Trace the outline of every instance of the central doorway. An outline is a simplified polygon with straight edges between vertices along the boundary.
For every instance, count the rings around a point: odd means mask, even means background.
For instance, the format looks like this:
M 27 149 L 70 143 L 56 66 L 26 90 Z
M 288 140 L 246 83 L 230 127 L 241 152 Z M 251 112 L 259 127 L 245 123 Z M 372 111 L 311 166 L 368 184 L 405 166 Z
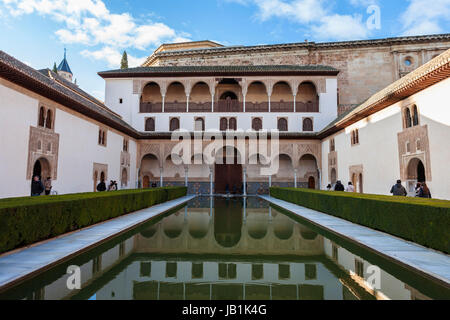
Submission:
M 229 149 L 228 156 L 235 154 L 227 163 L 227 158 L 226 149 L 224 148 L 218 153 L 216 157 L 215 172 L 215 194 L 235 194 L 239 195 L 243 194 L 243 169 L 241 164 L 239 164 L 238 152 L 235 148 Z M 223 164 L 218 163 L 220 158 L 221 158 Z

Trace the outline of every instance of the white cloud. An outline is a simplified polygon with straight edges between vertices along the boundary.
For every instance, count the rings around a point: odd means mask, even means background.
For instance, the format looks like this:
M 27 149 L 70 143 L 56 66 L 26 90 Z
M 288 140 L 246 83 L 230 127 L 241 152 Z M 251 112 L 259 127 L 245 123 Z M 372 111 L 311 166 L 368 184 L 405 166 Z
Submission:
M 36 13 L 44 17 L 49 17 L 65 26 L 54 32 L 60 42 L 67 44 L 71 43 L 102 47 L 102 49 L 91 51 L 87 50 L 83 51 L 84 56 L 90 56 L 96 59 L 105 59 L 109 65 L 115 65 L 115 56 L 120 50 L 129 49 L 147 50 L 150 46 L 154 48 L 163 42 L 189 41 L 189 34 L 177 32 L 165 24 L 148 20 L 142 23 L 128 13 L 111 13 L 102 0 L 1 0 L 11 15 L 17 16 Z M 131 57 L 132 62 L 140 61 L 144 59 Z
M 108 67 L 112 68 L 116 68 L 120 67 L 120 63 L 122 58 L 122 52 L 114 48 L 110 47 L 103 47 L 102 49 L 93 51 L 85 50 L 81 51 L 82 56 L 93 59 L 98 60 L 104 60 L 108 63 Z M 146 57 L 138 58 L 128 54 L 128 61 L 129 67 L 136 67 L 140 65 L 145 61 Z
M 435 0 L 431 2 L 427 0 L 409 0 L 410 4 L 406 10 L 401 16 L 400 18 L 403 25 L 404 35 L 417 35 L 441 33 L 445 31 L 441 28 L 441 22 L 450 22 L 450 0 Z
M 333 2 L 322 0 L 224 0 L 227 2 L 232 2 L 244 5 L 255 4 L 258 8 L 257 18 L 264 21 L 274 18 L 286 18 L 293 22 L 307 27 L 311 33 L 316 38 L 322 40 L 334 39 L 339 40 L 349 40 L 367 38 L 370 33 L 362 19 L 362 15 L 344 15 L 333 13 Z M 350 0 L 352 5 L 374 4 L 375 0 Z

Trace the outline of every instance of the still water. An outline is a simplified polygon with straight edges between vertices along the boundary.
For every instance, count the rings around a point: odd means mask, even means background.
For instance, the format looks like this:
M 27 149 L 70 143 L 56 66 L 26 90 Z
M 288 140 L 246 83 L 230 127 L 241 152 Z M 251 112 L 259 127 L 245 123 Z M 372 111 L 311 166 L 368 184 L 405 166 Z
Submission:
M 394 299 L 398 300 L 450 298 L 448 288 L 443 288 L 365 250 L 314 227 L 297 218 L 273 208 L 265 201 L 258 198 L 200 198 L 193 199 L 184 207 L 157 218 L 89 252 L 85 253 L 1 294 L 0 299 L 41 299 L 50 300 L 69 299 L 114 300 L 171 300 L 175 299 L 198 300 L 341 300 Z M 72 265 L 79 266 L 81 271 L 81 290 L 69 290 L 67 268 Z

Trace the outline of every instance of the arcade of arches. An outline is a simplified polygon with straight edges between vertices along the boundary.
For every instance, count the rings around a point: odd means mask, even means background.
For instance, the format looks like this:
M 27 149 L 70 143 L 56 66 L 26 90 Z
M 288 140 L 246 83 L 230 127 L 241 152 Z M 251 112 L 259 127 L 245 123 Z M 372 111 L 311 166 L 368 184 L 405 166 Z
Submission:
M 270 186 L 311 188 L 318 189 L 320 182 L 320 148 L 318 144 L 286 144 L 281 147 L 278 164 L 280 169 L 272 176 L 261 176 L 261 169 L 271 166 L 262 154 L 247 155 L 243 160 L 240 153 L 236 148 L 230 147 L 224 148 L 216 153 L 216 162 L 212 165 L 205 164 L 202 154 L 197 154 L 192 156 L 191 164 L 185 165 L 175 165 L 170 154 L 173 142 L 165 142 L 160 144 L 156 143 L 142 146 L 139 167 L 139 182 L 141 187 L 146 188 L 157 186 L 188 186 L 190 194 L 202 194 L 206 195 L 213 194 L 268 194 Z
M 172 113 L 199 112 L 319 112 L 319 91 L 323 92 L 324 81 L 320 78 L 313 80 L 295 80 L 269 79 L 259 80 L 251 78 L 238 78 L 210 79 L 196 79 L 188 81 L 184 79 L 166 79 L 159 81 L 141 82 L 140 113 L 155 113 L 168 112 Z

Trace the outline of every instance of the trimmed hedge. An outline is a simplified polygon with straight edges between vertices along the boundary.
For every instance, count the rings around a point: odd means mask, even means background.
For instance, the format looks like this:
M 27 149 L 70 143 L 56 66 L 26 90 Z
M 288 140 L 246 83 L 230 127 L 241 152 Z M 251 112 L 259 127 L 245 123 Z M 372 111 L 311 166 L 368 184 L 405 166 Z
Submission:
M 128 190 L 109 192 L 72 194 L 57 196 L 50 196 L 15 198 L 4 199 L 0 200 L 0 253 L 58 236 L 67 233 L 126 214 L 187 195 L 187 187 L 169 187 L 152 189 Z
M 450 253 L 450 201 L 428 199 L 371 195 L 351 193 L 309 190 L 308 189 L 282 188 L 272 187 L 270 191 L 271 196 L 283 200 L 328 214 L 374 229 L 447 253 Z

